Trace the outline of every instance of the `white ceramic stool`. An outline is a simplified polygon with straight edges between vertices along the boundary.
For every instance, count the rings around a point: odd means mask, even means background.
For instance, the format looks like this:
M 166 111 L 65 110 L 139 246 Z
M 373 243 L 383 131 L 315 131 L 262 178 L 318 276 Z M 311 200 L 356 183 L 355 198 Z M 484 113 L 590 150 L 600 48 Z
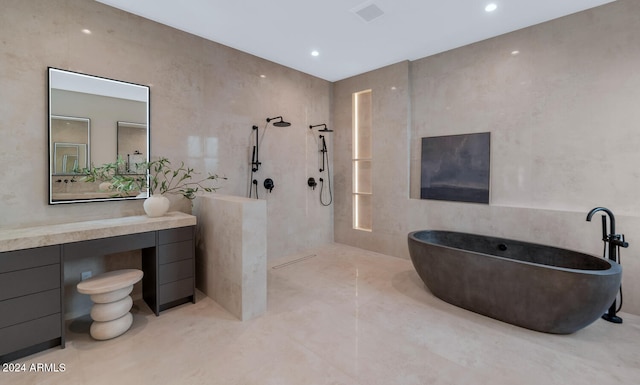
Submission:
M 142 279 L 143 271 L 135 269 L 126 269 L 103 273 L 78 283 L 77 287 L 78 293 L 88 294 L 94 303 L 90 313 L 93 321 L 90 328 L 90 335 L 97 340 L 107 340 L 121 335 L 131 327 L 134 318 L 130 312 L 133 302 L 129 295 L 133 289 L 133 285 Z

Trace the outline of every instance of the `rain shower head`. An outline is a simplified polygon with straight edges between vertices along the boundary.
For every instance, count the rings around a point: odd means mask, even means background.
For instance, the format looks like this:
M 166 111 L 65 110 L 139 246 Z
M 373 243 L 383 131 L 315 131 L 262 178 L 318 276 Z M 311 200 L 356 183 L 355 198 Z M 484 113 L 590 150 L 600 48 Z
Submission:
M 319 132 L 333 132 L 333 130 L 327 128 L 326 124 L 319 124 L 317 125 L 310 125 L 309 128 L 312 129 L 315 127 L 324 126 L 324 128 L 320 129 Z
M 266 119 L 267 123 L 271 122 L 272 120 L 279 119 L 279 121 L 273 123 L 274 126 L 279 127 L 288 127 L 292 124 L 283 120 L 282 116 L 277 116 L 279 117 L 269 118 Z

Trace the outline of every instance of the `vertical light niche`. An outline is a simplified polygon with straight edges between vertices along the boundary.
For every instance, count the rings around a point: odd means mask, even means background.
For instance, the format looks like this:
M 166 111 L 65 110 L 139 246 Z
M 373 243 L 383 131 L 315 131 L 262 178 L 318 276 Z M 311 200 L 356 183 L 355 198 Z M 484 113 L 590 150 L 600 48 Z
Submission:
M 353 94 L 352 99 L 353 136 L 352 161 L 353 184 L 352 188 L 353 204 L 353 228 L 359 230 L 368 231 L 372 231 L 372 202 L 373 198 L 372 183 L 372 90 L 364 90 Z

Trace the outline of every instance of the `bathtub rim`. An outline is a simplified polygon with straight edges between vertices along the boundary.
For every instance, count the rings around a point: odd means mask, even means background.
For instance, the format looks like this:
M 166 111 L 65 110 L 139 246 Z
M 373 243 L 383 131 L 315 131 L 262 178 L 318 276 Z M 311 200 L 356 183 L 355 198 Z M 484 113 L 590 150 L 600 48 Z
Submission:
M 558 270 L 577 274 L 600 275 L 613 275 L 622 273 L 622 268 L 620 264 L 607 258 L 604 258 L 590 254 L 565 248 L 514 239 L 498 237 L 488 235 L 446 230 L 418 230 L 408 233 L 408 239 L 416 242 L 425 244 L 463 252 L 484 257 L 494 258 L 505 261 L 543 268 Z M 578 269 L 569 268 L 546 264 L 529 262 L 470 250 L 449 246 L 437 243 L 429 242 L 416 238 L 415 233 L 434 232 L 457 234 L 463 235 L 480 236 L 497 240 L 516 242 L 542 247 L 546 247 L 556 249 L 567 251 L 593 258 L 606 262 L 610 268 L 600 270 Z

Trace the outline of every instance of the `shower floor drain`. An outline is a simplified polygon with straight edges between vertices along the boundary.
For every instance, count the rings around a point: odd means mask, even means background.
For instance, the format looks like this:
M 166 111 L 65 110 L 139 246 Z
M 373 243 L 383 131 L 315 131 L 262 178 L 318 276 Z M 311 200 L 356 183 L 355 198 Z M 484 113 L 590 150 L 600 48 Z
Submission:
M 286 267 L 296 263 L 301 262 L 308 259 L 312 258 L 316 256 L 316 254 L 313 254 L 309 255 L 296 259 L 277 265 L 273 266 L 272 269 L 278 269 Z

